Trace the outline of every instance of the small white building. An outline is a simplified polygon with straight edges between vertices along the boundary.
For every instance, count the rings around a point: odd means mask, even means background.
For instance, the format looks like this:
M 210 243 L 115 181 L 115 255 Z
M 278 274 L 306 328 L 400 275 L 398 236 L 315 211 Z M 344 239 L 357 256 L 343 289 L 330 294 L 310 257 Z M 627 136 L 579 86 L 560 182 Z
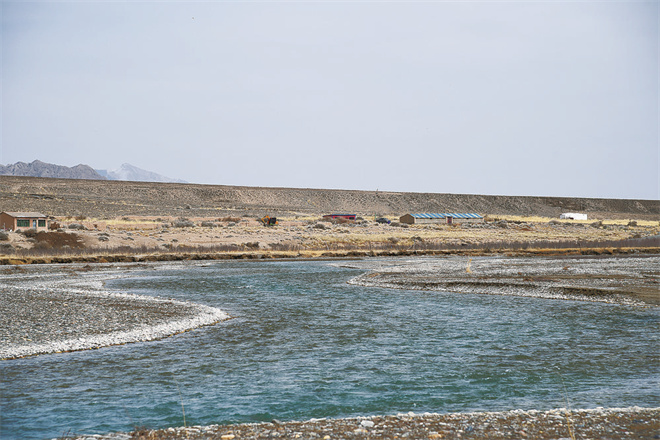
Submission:
M 577 213 L 563 213 L 561 214 L 560 215 L 560 219 L 584 220 L 587 220 L 587 214 Z

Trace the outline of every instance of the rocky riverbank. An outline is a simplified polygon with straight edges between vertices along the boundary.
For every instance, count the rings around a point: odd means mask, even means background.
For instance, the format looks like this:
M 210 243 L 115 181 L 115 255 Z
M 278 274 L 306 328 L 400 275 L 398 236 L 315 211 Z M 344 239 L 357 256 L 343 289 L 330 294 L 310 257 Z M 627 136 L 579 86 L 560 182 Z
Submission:
M 159 339 L 196 328 L 216 323 L 229 318 L 222 310 L 198 304 L 169 299 L 103 291 L 104 279 L 120 276 L 119 271 L 106 267 L 93 268 L 79 265 L 66 268 L 50 267 L 41 267 L 37 270 L 16 269 L 11 277 L 4 276 L 0 285 L 0 359 L 10 359 L 40 354 L 82 350 Z
M 603 302 L 615 304 L 637 306 L 660 306 L 660 256 L 654 255 L 619 257 L 566 255 L 561 257 L 508 258 L 496 256 L 484 258 L 457 257 L 443 258 L 425 258 L 401 261 L 383 262 L 373 265 L 371 271 L 351 280 L 351 284 L 379 287 L 450 292 L 461 294 L 469 293 L 518 296 Z
M 418 414 L 410 413 L 395 415 L 337 419 L 317 419 L 301 422 L 293 421 L 250 424 L 198 426 L 150 430 L 143 429 L 128 433 L 117 433 L 100 436 L 87 436 L 75 437 L 81 440 L 126 440 L 130 439 L 159 440 L 199 439 L 210 440 L 251 440 L 277 438 L 286 439 L 312 439 L 316 440 L 353 439 L 484 439 L 497 440 L 524 439 L 550 440 L 569 439 L 657 439 L 660 435 L 660 408 L 603 408 L 580 410 L 557 409 L 549 411 L 515 411 L 439 414 Z

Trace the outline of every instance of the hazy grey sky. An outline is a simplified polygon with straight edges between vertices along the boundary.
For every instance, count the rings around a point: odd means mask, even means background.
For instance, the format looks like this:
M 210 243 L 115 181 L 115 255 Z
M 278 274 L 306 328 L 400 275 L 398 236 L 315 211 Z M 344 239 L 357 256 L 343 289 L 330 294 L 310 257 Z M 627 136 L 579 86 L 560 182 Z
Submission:
M 659 90 L 658 86 L 659 12 L 658 1 L 513 1 L 425 2 L 332 1 L 252 2 L 2 1 L 2 132 L 0 163 L 42 161 L 71 166 L 81 163 L 112 170 L 124 162 L 171 177 L 212 184 L 457 193 L 658 199 L 659 195 Z

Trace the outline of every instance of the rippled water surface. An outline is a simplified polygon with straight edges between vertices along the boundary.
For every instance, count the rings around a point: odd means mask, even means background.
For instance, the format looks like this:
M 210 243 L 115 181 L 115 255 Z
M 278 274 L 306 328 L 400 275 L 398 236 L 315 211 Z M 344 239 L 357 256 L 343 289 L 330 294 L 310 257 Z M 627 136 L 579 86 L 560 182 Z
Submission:
M 569 405 L 574 408 L 637 406 L 660 406 L 658 310 L 571 301 L 369 288 L 349 285 L 345 281 L 365 271 L 339 262 L 224 262 L 157 265 L 130 271 L 130 276 L 107 281 L 110 290 L 182 299 L 222 308 L 235 319 L 158 341 L 72 353 L 56 354 L 2 362 L 1 438 L 52 438 L 68 433 L 101 433 L 130 430 L 137 427 L 183 426 L 183 406 L 187 425 L 337 417 L 405 412 L 449 412 L 482 410 L 549 409 Z

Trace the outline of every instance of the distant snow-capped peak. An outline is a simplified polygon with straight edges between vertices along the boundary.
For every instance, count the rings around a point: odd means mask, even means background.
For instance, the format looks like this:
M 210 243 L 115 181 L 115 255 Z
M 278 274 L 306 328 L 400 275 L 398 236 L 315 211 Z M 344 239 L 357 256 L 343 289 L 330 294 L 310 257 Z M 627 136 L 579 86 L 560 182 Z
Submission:
M 170 178 L 153 172 L 142 169 L 127 163 L 123 163 L 117 170 L 95 170 L 100 174 L 111 180 L 132 181 L 158 182 L 181 183 L 188 183 L 183 180 Z

